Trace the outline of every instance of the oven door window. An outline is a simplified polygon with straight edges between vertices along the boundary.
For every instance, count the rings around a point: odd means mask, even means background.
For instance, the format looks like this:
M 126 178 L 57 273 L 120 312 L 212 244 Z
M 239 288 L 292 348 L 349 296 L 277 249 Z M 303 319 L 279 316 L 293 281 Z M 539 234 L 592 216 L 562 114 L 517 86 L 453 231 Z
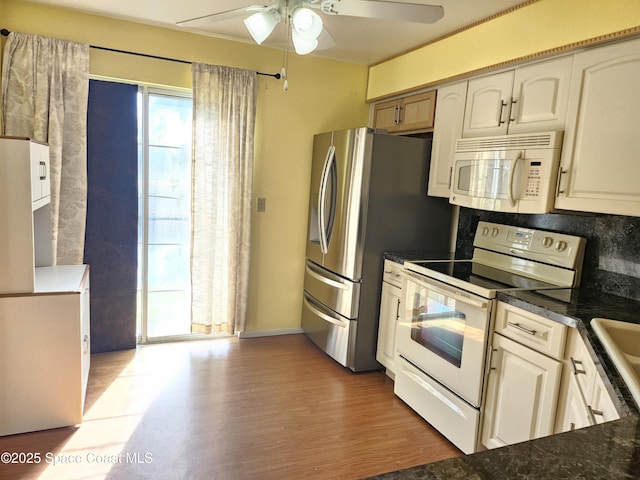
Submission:
M 461 366 L 466 324 L 466 314 L 455 309 L 455 301 L 444 295 L 431 291 L 427 291 L 427 295 L 422 295 L 417 291 L 414 296 L 413 301 L 411 328 L 411 339 L 453 365 L 458 368 Z

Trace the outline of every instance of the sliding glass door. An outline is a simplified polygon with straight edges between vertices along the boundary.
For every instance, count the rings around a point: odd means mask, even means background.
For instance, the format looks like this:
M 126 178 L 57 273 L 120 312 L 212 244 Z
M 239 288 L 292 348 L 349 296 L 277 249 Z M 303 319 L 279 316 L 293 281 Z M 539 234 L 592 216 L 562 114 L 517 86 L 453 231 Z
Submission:
M 139 98 L 139 210 L 138 321 L 138 336 L 140 342 L 177 337 L 189 334 L 191 330 L 190 299 L 191 163 L 192 127 L 192 100 L 190 92 L 154 89 L 149 87 L 140 87 Z

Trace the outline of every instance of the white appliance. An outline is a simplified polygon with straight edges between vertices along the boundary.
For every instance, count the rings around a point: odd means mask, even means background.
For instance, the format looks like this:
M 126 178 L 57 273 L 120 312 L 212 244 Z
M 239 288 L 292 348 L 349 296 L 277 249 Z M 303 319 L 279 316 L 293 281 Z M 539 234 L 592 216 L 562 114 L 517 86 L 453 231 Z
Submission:
M 384 251 L 393 250 L 407 251 L 420 249 L 436 253 L 448 253 L 452 206 L 443 198 L 428 197 L 426 193 L 431 141 L 427 139 L 392 136 L 366 127 L 318 134 L 314 137 L 302 317 L 302 327 L 311 340 L 339 363 L 355 372 L 382 368 L 375 358 Z
M 395 393 L 426 420 L 466 454 L 477 450 L 487 355 L 486 351 L 493 331 L 492 312 L 497 291 L 520 290 L 539 290 L 549 294 L 562 294 L 579 285 L 585 242 L 584 238 L 550 232 L 484 222 L 479 222 L 475 236 L 473 258 L 464 260 L 431 260 L 405 263 L 401 274 L 403 278 L 403 298 L 400 320 L 397 330 Z
M 504 212 L 523 213 L 547 213 L 553 209 L 555 196 L 563 133 L 559 131 L 532 134 L 510 135 L 490 137 L 466 138 L 457 140 L 454 158 L 450 199 L 452 204 L 479 209 Z

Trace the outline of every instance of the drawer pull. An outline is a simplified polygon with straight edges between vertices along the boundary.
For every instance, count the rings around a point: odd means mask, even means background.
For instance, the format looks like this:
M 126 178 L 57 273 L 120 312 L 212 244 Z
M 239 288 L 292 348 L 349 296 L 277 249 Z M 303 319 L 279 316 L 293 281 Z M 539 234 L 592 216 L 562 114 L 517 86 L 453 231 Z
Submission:
M 586 376 L 586 372 L 583 368 L 578 368 L 577 365 L 583 366 L 582 365 L 582 361 L 576 360 L 572 357 L 570 357 L 570 359 L 574 373 L 575 374 L 585 374 Z
M 589 407 L 593 415 L 602 416 L 604 416 L 604 412 L 600 410 L 593 409 L 590 407 Z
M 511 327 L 515 328 L 528 334 L 531 335 L 535 336 L 537 332 L 536 330 L 530 329 L 523 326 L 518 323 L 511 322 L 507 322 L 507 325 Z

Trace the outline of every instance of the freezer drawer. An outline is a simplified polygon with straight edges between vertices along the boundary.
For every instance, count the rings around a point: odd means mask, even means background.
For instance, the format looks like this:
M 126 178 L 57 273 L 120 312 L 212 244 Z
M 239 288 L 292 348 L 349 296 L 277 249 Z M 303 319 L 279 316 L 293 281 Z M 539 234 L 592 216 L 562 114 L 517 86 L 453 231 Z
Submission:
M 320 302 L 344 317 L 351 319 L 357 318 L 360 292 L 360 283 L 351 281 L 337 275 L 318 265 L 311 261 L 307 260 L 305 269 L 304 290 Z
M 349 351 L 349 339 L 354 335 L 357 322 L 343 317 L 324 306 L 305 291 L 303 295 L 302 324 L 303 329 L 309 338 L 319 347 L 343 366 L 348 367 L 352 360 Z

